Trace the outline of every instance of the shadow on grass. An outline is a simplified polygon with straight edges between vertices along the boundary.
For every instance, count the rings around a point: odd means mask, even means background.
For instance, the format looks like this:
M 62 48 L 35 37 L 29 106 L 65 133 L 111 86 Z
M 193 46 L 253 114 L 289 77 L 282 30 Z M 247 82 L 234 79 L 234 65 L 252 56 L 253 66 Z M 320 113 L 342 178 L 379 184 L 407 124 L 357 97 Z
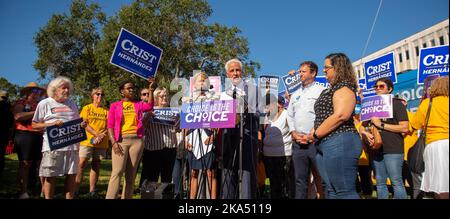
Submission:
M 5 164 L 5 168 L 2 175 L 0 179 L 0 199 L 15 199 L 18 197 L 19 189 L 17 183 L 18 159 L 16 154 L 6 155 Z M 96 198 L 104 199 L 105 198 L 108 185 L 111 173 L 111 160 L 104 159 L 101 164 L 100 175 L 96 187 L 97 194 L 100 196 Z M 84 170 L 83 179 L 80 187 L 79 194 L 79 199 L 92 199 L 92 197 L 88 195 L 89 191 L 89 174 L 91 166 L 90 165 L 90 161 Z M 57 177 L 56 183 L 55 194 L 55 199 L 65 199 L 64 190 L 64 185 L 65 177 Z M 34 189 L 29 188 L 29 194 L 31 199 L 40 199 L 40 184 L 38 179 Z M 135 187 L 137 189 L 140 178 L 140 168 L 135 181 Z M 138 199 L 140 198 L 140 194 L 134 194 L 132 198 Z M 123 186 L 123 180 L 122 183 Z

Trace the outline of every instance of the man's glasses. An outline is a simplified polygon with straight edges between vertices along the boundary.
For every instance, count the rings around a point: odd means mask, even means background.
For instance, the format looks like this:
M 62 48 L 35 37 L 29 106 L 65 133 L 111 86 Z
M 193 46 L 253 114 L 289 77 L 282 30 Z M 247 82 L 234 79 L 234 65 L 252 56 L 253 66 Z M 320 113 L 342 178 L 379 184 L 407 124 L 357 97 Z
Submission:
M 374 89 L 384 89 L 386 86 L 387 85 L 381 84 L 379 85 L 374 85 Z
M 148 93 L 141 93 L 141 96 L 148 96 L 150 94 Z
M 96 96 L 104 96 L 104 94 L 102 93 L 96 93 Z

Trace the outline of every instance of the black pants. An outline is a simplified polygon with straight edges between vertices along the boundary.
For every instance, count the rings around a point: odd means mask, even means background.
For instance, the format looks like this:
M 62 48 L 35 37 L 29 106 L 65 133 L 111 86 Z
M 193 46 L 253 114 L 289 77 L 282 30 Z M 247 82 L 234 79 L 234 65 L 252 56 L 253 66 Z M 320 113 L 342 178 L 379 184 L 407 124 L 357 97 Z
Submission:
M 0 133 L 1 134 L 0 139 L 0 178 L 4 169 L 5 160 L 5 156 L 6 148 L 8 144 L 8 137 L 7 133 Z
M 176 155 L 176 148 L 163 148 L 165 149 L 155 151 L 151 151 L 144 149 L 143 154 L 141 177 L 139 186 L 141 186 L 144 180 L 152 182 L 157 182 L 161 175 L 161 182 L 166 183 L 172 183 L 172 173 L 175 161 Z
M 292 163 L 292 156 L 286 156 L 274 157 L 264 156 L 264 163 L 266 174 L 270 181 L 270 195 L 271 199 L 285 199 L 292 198 L 292 194 L 294 182 Z
M 418 174 L 411 171 L 409 167 L 408 162 L 404 161 L 403 164 L 402 172 L 402 176 L 403 180 L 408 182 L 409 186 L 409 191 L 407 188 L 407 192 L 409 196 L 410 194 L 411 199 L 423 199 L 424 193 L 424 192 L 420 190 L 421 182 L 422 178 L 421 174 Z
M 371 169 L 370 165 L 358 165 L 358 170 L 359 180 L 357 176 L 356 179 L 356 183 L 357 193 L 362 192 L 363 195 L 371 195 L 373 191 L 373 186 L 371 177 L 371 173 L 372 167 Z

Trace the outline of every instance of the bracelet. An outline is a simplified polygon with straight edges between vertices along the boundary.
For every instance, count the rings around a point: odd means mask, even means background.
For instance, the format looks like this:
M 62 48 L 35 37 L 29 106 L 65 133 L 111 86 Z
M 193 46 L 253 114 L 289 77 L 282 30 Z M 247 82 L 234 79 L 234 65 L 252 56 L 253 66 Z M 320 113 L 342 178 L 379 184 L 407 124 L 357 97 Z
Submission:
M 317 135 L 315 130 L 313 134 L 314 139 L 319 140 L 319 137 Z

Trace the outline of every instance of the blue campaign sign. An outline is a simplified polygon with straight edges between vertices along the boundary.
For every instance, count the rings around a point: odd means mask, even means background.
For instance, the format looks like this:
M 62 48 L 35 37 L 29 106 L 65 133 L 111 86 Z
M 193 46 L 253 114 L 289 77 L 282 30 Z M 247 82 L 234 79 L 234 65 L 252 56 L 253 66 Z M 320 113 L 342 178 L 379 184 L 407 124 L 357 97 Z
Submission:
M 396 81 L 397 83 L 397 76 L 395 71 L 394 52 L 391 52 L 391 53 L 378 57 L 372 60 L 367 62 L 364 64 L 365 72 L 366 84 L 367 88 L 371 89 L 379 78 L 383 78 L 387 77 L 391 79 L 395 85 Z
M 259 78 L 259 87 L 262 89 L 269 89 L 273 91 L 278 91 L 279 78 L 278 76 L 268 75 L 261 75 Z
M 50 150 L 54 150 L 68 146 L 73 144 L 78 143 L 87 139 L 86 130 L 80 126 L 83 121 L 84 120 L 80 118 L 66 122 L 60 126 L 55 125 L 47 127 L 46 130 L 48 138 Z
M 449 49 L 448 45 L 441 46 L 421 49 L 420 54 L 419 62 L 418 66 L 417 81 L 418 84 L 423 84 L 427 76 L 435 74 L 442 76 L 449 74 Z
M 172 108 L 166 107 L 168 108 L 156 108 L 153 110 L 154 116 L 153 116 L 151 121 L 154 123 L 156 123 L 174 126 L 177 124 L 180 118 L 180 113 L 179 109 Z
M 291 94 L 297 90 L 301 85 L 301 81 L 300 77 L 301 77 L 299 73 L 297 72 L 295 72 L 294 75 L 292 75 L 288 74 L 282 77 L 282 80 L 288 93 Z
M 360 78 L 358 81 L 358 85 L 364 98 L 367 97 L 368 97 L 376 95 L 375 90 L 373 88 L 369 89 L 367 89 L 366 80 L 365 78 Z
M 327 80 L 325 76 L 316 76 L 315 83 L 322 86 L 326 88 L 329 88 L 331 86 Z
M 284 90 L 278 93 L 278 99 L 280 96 L 284 98 L 284 103 L 285 101 L 284 108 L 287 109 L 289 105 L 289 98 L 288 100 L 285 96 L 285 92 L 287 91 Z M 289 95 L 291 95 L 290 93 Z
M 361 91 L 363 92 L 361 92 L 364 98 L 367 97 L 373 96 L 376 95 L 375 90 L 373 89 L 368 89 L 370 90 L 365 89 L 363 90 Z
M 393 92 L 394 96 L 398 96 L 406 100 L 408 104 L 407 105 L 407 109 L 412 112 L 416 111 L 419 105 L 422 98 L 423 92 L 423 86 L 417 84 L 417 69 L 415 70 L 408 71 L 398 75 L 398 82 L 394 87 L 394 88 Z
M 110 63 L 136 75 L 145 79 L 147 79 L 151 76 L 155 76 L 160 62 L 163 50 L 154 45 L 147 41 L 123 28 L 122 28 L 115 46 L 115 48 L 111 57 Z
M 361 90 L 366 90 L 367 88 L 365 80 L 365 78 L 360 78 L 358 81 L 358 85 Z

